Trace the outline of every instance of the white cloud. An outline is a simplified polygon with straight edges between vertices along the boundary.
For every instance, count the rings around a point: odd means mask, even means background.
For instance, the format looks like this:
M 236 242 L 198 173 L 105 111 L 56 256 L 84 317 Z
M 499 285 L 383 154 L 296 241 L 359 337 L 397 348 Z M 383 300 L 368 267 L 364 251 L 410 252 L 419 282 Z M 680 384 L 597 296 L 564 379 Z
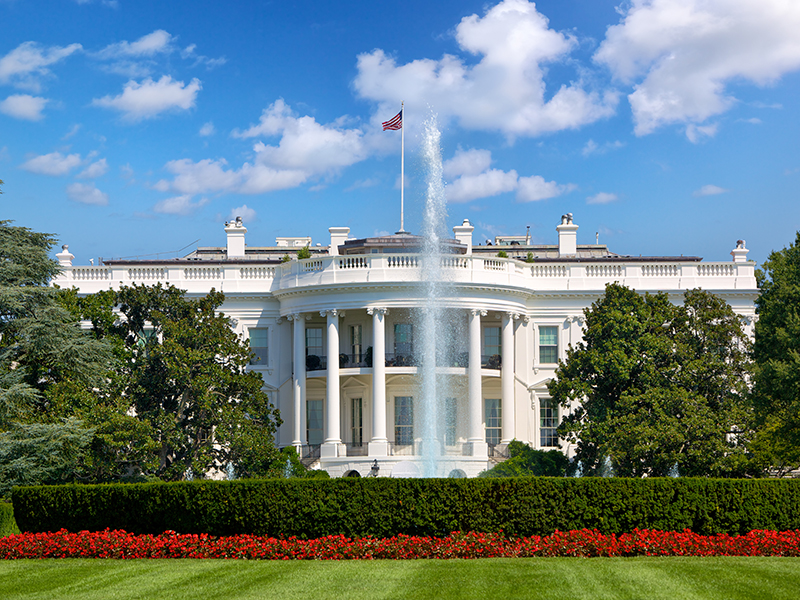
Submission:
M 709 184 L 703 186 L 699 189 L 693 192 L 693 196 L 698 197 L 716 195 L 724 193 L 730 191 L 715 185 Z
M 42 112 L 49 100 L 45 98 L 32 96 L 23 94 L 16 94 L 8 97 L 0 103 L 0 112 L 12 117 L 19 119 L 34 121 L 42 120 L 43 116 Z
M 188 194 L 178 196 L 165 199 L 158 202 L 153 208 L 154 212 L 165 214 L 183 215 L 184 216 L 191 214 L 209 202 L 208 198 L 203 198 L 196 202 L 192 202 L 192 196 Z
M 150 57 L 164 53 L 170 53 L 175 49 L 173 43 L 175 38 L 170 34 L 163 30 L 156 30 L 151 33 L 144 36 L 133 42 L 123 41 L 107 46 L 95 54 L 96 58 L 106 59 L 122 57 Z
M 447 200 L 454 203 L 468 202 L 475 199 L 489 197 L 516 190 L 518 186 L 518 176 L 516 171 L 512 170 L 507 172 L 497 169 L 492 169 L 476 175 L 463 175 L 445 188 Z
M 136 121 L 154 117 L 164 112 L 177 109 L 182 110 L 187 110 L 195 106 L 197 94 L 202 87 L 201 82 L 195 78 L 187 85 L 180 81 L 173 81 L 171 77 L 166 75 L 156 82 L 149 77 L 140 83 L 131 80 L 124 86 L 123 93 L 115 97 L 107 96 L 92 101 L 92 105 L 118 110 L 129 120 Z
M 585 91 L 580 81 L 561 86 L 549 99 L 545 98 L 546 86 L 544 80 L 547 64 L 566 61 L 578 43 L 572 36 L 550 29 L 547 18 L 537 11 L 534 3 L 523 0 L 504 0 L 480 17 L 474 14 L 461 20 L 455 31 L 455 37 L 461 51 L 466 55 L 481 56 L 477 65 L 467 65 L 459 56 L 447 55 L 438 60 L 422 59 L 400 65 L 380 49 L 359 56 L 354 87 L 360 96 L 381 103 L 379 114 L 392 114 L 398 98 L 404 98 L 410 107 L 430 106 L 444 119 L 453 117 L 466 129 L 498 130 L 509 136 L 532 135 L 575 128 L 613 114 L 617 103 L 617 93 L 609 91 L 602 95 Z
M 553 181 L 547 182 L 542 176 L 520 177 L 515 170 L 506 171 L 489 168 L 492 161 L 490 151 L 474 149 L 466 150 L 459 148 L 453 158 L 445 162 L 443 170 L 446 176 L 455 178 L 445 189 L 447 200 L 454 203 L 468 202 L 476 199 L 491 197 L 503 193 L 515 191 L 517 200 L 521 202 L 535 201 L 555 197 L 575 189 L 575 184 L 560 185 Z
M 277 146 L 258 141 L 253 145 L 253 158 L 237 169 L 228 167 L 225 160 L 206 159 L 196 162 L 184 158 L 168 162 L 165 168 L 174 175 L 172 181 L 162 180 L 156 183 L 155 188 L 163 191 L 171 190 L 181 194 L 194 194 L 226 191 L 245 194 L 257 194 L 296 187 L 315 177 L 336 175 L 341 169 L 365 159 L 368 155 L 361 130 L 344 128 L 338 122 L 327 125 L 318 124 L 311 116 L 296 117 L 281 99 L 264 110 L 259 123 L 243 131 L 233 131 L 232 136 L 242 138 L 281 136 Z
M 725 89 L 729 83 L 751 82 L 757 85 L 765 85 L 775 81 L 785 74 L 800 68 L 800 4 L 792 0 L 632 0 L 624 10 L 621 23 L 608 28 L 606 37 L 594 57 L 595 62 L 607 65 L 618 80 L 634 85 L 634 91 L 628 97 L 633 111 L 636 135 L 645 135 L 666 124 L 675 123 L 700 123 L 729 109 L 736 100 Z
M 219 66 L 224 65 L 227 61 L 226 57 L 210 58 L 196 53 L 196 44 L 192 44 L 181 50 L 181 57 L 185 59 L 193 59 L 194 61 L 193 66 L 204 65 L 209 70 Z
M 78 175 L 78 177 L 83 178 L 89 178 L 91 179 L 99 177 L 105 174 L 108 170 L 107 160 L 103 158 L 91 164 Z
M 607 142 L 602 145 L 599 145 L 591 139 L 587 141 L 587 142 L 581 152 L 583 156 L 587 157 L 594 154 L 604 154 L 611 150 L 615 150 L 624 147 L 624 143 L 618 140 L 613 142 Z
M 0 84 L 12 84 L 17 87 L 38 92 L 41 88 L 40 78 L 52 74 L 48 67 L 60 61 L 83 48 L 77 43 L 65 47 L 53 46 L 45 49 L 35 42 L 29 41 L 23 43 L 0 59 Z
M 443 165 L 443 172 L 444 176 L 451 179 L 462 176 L 478 175 L 488 169 L 491 163 L 491 154 L 489 150 L 484 150 L 474 149 L 464 150 L 459 147 L 456 152 L 453 158 L 446 160 Z
M 230 212 L 227 220 L 231 221 L 236 219 L 236 217 L 241 217 L 244 223 L 253 222 L 256 218 L 257 214 L 255 210 L 249 207 L 246 204 L 236 208 L 233 208 Z
M 19 167 L 34 173 L 55 176 L 60 176 L 65 175 L 82 163 L 81 158 L 79 154 L 62 155 L 60 151 L 38 156 L 30 159 Z
M 351 185 L 344 190 L 347 191 L 353 191 L 357 189 L 364 189 L 368 188 L 373 187 L 380 184 L 380 180 L 376 178 L 369 178 L 365 179 L 356 181 Z
M 578 187 L 574 184 L 558 184 L 554 181 L 547 181 L 542 177 L 537 175 L 529 177 L 520 177 L 518 184 L 517 201 L 524 202 L 537 201 L 557 197 L 565 193 L 571 192 Z
M 593 196 L 587 197 L 587 204 L 607 204 L 618 200 L 618 195 L 611 193 L 601 192 Z
M 695 144 L 712 137 L 716 134 L 718 128 L 717 124 L 702 125 L 688 124 L 685 131 L 688 140 Z
M 199 131 L 199 135 L 205 137 L 213 135 L 216 131 L 213 122 L 209 121 L 203 125 Z
M 74 201 L 85 204 L 104 206 L 108 204 L 108 195 L 96 188 L 94 184 L 73 183 L 67 186 L 67 193 L 69 198 Z

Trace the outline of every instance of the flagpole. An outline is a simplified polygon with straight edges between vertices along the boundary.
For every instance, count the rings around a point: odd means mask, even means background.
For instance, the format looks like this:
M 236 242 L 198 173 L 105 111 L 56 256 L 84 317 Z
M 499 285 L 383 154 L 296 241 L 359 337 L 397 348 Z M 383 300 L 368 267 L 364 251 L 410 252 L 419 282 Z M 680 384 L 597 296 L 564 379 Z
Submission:
M 404 100 L 401 103 L 401 183 L 401 224 L 399 233 L 404 233 L 404 134 L 405 130 L 404 107 Z

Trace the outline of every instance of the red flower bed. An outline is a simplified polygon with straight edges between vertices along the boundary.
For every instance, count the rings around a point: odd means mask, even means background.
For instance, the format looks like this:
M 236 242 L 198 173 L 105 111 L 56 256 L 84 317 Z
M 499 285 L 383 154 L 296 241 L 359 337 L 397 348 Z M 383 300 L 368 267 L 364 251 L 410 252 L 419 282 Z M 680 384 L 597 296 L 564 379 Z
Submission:
M 443 538 L 400 535 L 385 539 L 332 536 L 312 540 L 284 539 L 246 535 L 224 537 L 184 534 L 168 531 L 160 535 L 135 535 L 119 530 L 70 533 L 64 530 L 53 533 L 23 534 L 0 538 L 0 559 L 45 558 L 213 558 L 291 560 L 389 559 L 516 557 L 604 557 L 629 556 L 800 556 L 800 530 L 783 532 L 755 531 L 739 536 L 724 534 L 705 536 L 689 532 L 667 532 L 644 530 L 618 535 L 583 529 L 539 537 L 507 538 L 501 533 L 453 533 Z

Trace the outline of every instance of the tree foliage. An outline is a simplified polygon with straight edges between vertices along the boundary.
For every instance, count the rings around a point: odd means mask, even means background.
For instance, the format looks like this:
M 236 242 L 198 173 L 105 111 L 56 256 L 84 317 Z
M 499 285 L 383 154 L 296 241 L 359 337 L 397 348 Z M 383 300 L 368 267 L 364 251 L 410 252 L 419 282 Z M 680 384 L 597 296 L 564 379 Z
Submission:
M 641 295 L 620 284 L 609 284 L 603 297 L 586 310 L 584 340 L 567 350 L 567 362 L 561 363 L 548 387 L 552 397 L 566 408 L 573 408 L 559 427 L 560 435 L 575 445 L 584 474 L 597 475 L 609 458 L 618 476 L 667 476 L 676 466 L 683 476 L 739 476 L 753 470 L 747 451 L 751 423 L 748 382 L 751 366 L 748 355 L 750 343 L 739 318 L 724 301 L 702 290 L 686 291 L 683 305 L 673 305 L 665 293 Z
M 145 455 L 132 462 L 140 472 L 168 480 L 202 477 L 212 469 L 225 471 L 230 463 L 240 475 L 265 475 L 277 455 L 273 440 L 280 418 L 264 390 L 260 373 L 245 370 L 251 356 L 249 345 L 232 330 L 229 318 L 217 311 L 225 300 L 223 294 L 215 291 L 197 299 L 187 299 L 184 292 L 172 286 L 159 286 L 123 286 L 115 293 L 78 299 L 76 303 L 90 320 L 96 336 L 113 340 L 119 356 L 119 366 L 112 378 L 113 395 L 134 414 L 140 425 L 139 435 L 146 435 L 155 446 L 155 460 L 150 463 Z M 117 428 L 109 428 L 103 450 L 112 457 L 118 453 L 130 458 L 131 448 L 126 448 Z M 120 418 L 119 427 L 133 429 L 133 423 Z
M 480 473 L 478 477 L 506 477 L 539 476 L 560 477 L 565 475 L 569 464 L 569 459 L 561 452 L 555 449 L 547 451 L 536 450 L 524 443 L 513 439 L 508 446 L 509 458 L 492 468 Z
M 85 390 L 101 385 L 112 358 L 110 347 L 80 329 L 78 321 L 61 303 L 59 291 L 49 286 L 49 282 L 60 270 L 58 263 L 47 256 L 55 241 L 52 235 L 34 232 L 27 228 L 11 225 L 9 221 L 0 221 L 0 429 L 8 427 L 12 421 L 25 421 L 56 418 L 51 411 L 52 400 L 61 386 L 70 386 L 74 389 Z
M 761 293 L 755 304 L 758 317 L 755 327 L 756 339 L 754 349 L 756 368 L 754 391 L 755 407 L 760 430 L 756 447 L 772 465 L 782 471 L 800 467 L 800 231 L 794 244 L 779 251 L 773 251 L 756 275 Z

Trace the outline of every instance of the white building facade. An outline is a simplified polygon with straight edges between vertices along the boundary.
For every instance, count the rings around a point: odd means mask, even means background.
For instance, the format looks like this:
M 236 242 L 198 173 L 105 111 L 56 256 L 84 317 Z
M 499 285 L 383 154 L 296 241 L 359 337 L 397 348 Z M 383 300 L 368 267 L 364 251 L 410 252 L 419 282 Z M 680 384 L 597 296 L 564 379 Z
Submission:
M 327 470 L 332 476 L 376 474 L 383 476 L 412 474 L 420 460 L 420 389 L 415 347 L 419 338 L 419 312 L 426 304 L 420 271 L 419 238 L 408 234 L 352 240 L 348 227 L 331 227 L 329 246 L 310 248 L 311 258 L 290 257 L 311 238 L 282 238 L 272 247 L 248 247 L 245 242 L 246 229 L 240 219 L 226 224 L 227 246 L 220 248 L 200 248 L 186 257 L 169 260 L 135 261 L 111 260 L 97 266 L 75 266 L 67 247 L 58 256 L 63 272 L 54 283 L 87 294 L 131 284 L 171 284 L 197 297 L 214 288 L 226 294 L 222 311 L 231 318 L 238 333 L 249 340 L 255 355 L 250 368 L 262 373 L 265 386 L 284 421 L 275 438 L 278 447 L 295 446 L 310 466 Z M 450 395 L 441 402 L 442 435 L 438 476 L 475 476 L 501 459 L 510 440 L 517 439 L 539 449 L 562 448 L 555 431 L 562 414 L 548 396 L 547 385 L 568 346 L 581 340 L 584 309 L 603 295 L 607 283 L 618 282 L 643 293 L 664 291 L 678 304 L 686 290 L 702 287 L 727 301 L 752 333 L 758 284 L 743 241 L 737 242 L 730 262 L 703 262 L 699 257 L 635 257 L 612 254 L 604 245 L 577 245 L 577 225 L 566 214 L 557 228 L 558 244 L 532 246 L 524 236 L 495 240 L 501 245 L 473 246 L 470 222 L 454 227 L 454 239 L 447 243 L 440 262 L 451 292 L 442 301 L 454 327 L 445 358 L 437 362 L 436 376 L 446 383 Z

